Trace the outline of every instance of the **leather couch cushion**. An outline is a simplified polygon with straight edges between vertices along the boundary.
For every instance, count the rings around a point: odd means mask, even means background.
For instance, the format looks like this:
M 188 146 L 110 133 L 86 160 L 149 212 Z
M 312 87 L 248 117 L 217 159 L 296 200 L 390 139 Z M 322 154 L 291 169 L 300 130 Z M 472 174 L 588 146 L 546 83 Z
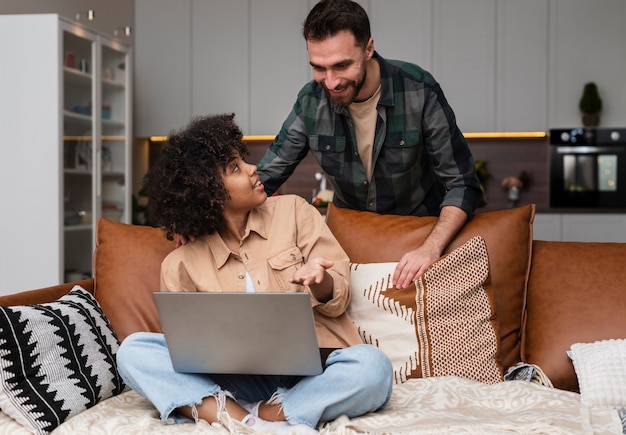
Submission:
M 94 286 L 94 294 L 110 322 L 120 341 L 130 334 L 138 331 L 161 332 L 161 327 L 152 294 L 160 289 L 160 265 L 166 255 L 174 249 L 175 243 L 166 239 L 163 230 L 150 227 L 132 225 L 100 219 L 97 226 L 96 247 L 94 258 L 95 281 Z
M 0 306 L 6 306 L 27 305 L 47 303 L 55 301 L 70 291 L 76 284 L 93 294 L 93 278 L 89 278 L 83 280 L 32 290 L 0 296 Z
M 495 296 L 496 315 L 499 326 L 500 350 L 501 365 L 505 370 L 520 361 L 520 340 L 523 314 L 532 245 L 532 226 L 535 210 L 534 204 L 506 210 L 478 213 L 468 222 L 445 250 L 445 255 L 477 235 L 482 236 L 486 243 L 490 264 L 490 274 Z M 429 233 L 438 219 L 434 217 L 423 217 L 388 215 L 339 208 L 330 203 L 327 212 L 327 223 L 335 236 L 343 247 L 353 263 L 373 263 L 398 261 L 404 253 L 419 246 Z
M 524 361 L 538 365 L 557 388 L 578 391 L 578 382 L 572 362 L 565 352 L 575 343 L 589 343 L 600 340 L 626 338 L 626 268 L 623 261 L 626 256 L 626 244 L 581 242 L 557 242 L 535 241 L 534 245 L 527 301 L 527 316 L 522 344 L 522 356 Z

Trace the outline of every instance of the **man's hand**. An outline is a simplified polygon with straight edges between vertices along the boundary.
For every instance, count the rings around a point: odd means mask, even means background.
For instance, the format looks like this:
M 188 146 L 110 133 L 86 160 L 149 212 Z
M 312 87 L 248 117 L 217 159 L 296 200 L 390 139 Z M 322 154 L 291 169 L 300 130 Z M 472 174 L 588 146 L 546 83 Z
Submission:
M 190 242 L 195 242 L 196 239 L 193 235 L 188 238 L 185 236 L 178 234 L 176 236 L 176 243 L 175 247 L 178 248 L 181 246 L 185 245 Z
M 442 209 L 437 222 L 430 233 L 419 248 L 404 254 L 396 267 L 392 281 L 393 285 L 400 290 L 408 287 L 413 282 L 425 273 L 428 268 L 441 256 L 445 248 L 452 240 L 465 223 L 467 219 L 467 215 L 462 209 L 452 206 L 445 206 Z
M 404 254 L 395 269 L 393 279 L 393 283 L 396 288 L 401 289 L 407 288 L 414 281 L 426 272 L 426 270 L 441 256 L 439 251 L 423 244 L 418 248 Z

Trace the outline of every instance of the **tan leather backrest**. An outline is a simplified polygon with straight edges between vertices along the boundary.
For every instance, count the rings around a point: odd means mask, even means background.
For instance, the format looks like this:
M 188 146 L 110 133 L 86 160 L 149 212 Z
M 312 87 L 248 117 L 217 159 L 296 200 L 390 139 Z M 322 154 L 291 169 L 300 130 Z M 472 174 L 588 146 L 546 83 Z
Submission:
M 532 245 L 532 226 L 535 210 L 534 204 L 513 209 L 479 213 L 470 220 L 453 240 L 444 253 L 448 253 L 476 235 L 481 235 L 485 240 L 489 257 L 491 282 L 494 288 L 496 307 L 499 328 L 501 364 L 505 370 L 520 361 L 520 340 Z M 404 253 L 419 246 L 435 224 L 437 219 L 433 217 L 422 217 L 387 215 L 344 209 L 335 206 L 331 203 L 327 212 L 327 223 L 333 233 L 346 251 L 352 262 L 363 263 L 398 261 Z
M 93 293 L 93 279 L 91 278 L 81 280 L 38 289 L 29 290 L 2 296 L 0 296 L 0 306 L 6 306 L 29 305 L 46 303 L 55 301 L 67 293 L 76 285 L 78 285 L 89 292 Z
M 163 231 L 152 227 L 131 225 L 100 219 L 97 226 L 96 249 L 94 256 L 95 284 L 94 294 L 110 322 L 120 341 L 133 332 L 141 331 L 160 332 L 161 328 L 152 293 L 160 288 L 160 268 L 162 260 L 175 246 L 174 242 L 167 240 Z

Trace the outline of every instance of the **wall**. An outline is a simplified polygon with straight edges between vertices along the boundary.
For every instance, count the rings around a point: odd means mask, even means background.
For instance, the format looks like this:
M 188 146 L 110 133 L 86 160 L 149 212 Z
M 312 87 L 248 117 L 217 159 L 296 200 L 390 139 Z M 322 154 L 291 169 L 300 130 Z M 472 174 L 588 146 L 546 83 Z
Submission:
M 580 126 L 578 100 L 587 81 L 596 81 L 604 99 L 603 126 L 621 126 L 626 124 L 626 28 L 621 22 L 626 14 L 626 2 L 620 0 L 431 0 L 360 0 L 370 17 L 376 48 L 384 57 L 410 60 L 431 71 L 440 82 L 455 111 L 460 126 L 464 132 L 495 131 L 546 131 L 552 127 Z M 277 133 L 301 86 L 311 78 L 304 42 L 301 36 L 301 24 L 315 0 L 135 0 L 136 32 L 136 131 L 138 136 L 162 135 L 183 124 L 192 116 L 208 113 L 234 112 L 246 135 L 264 135 Z

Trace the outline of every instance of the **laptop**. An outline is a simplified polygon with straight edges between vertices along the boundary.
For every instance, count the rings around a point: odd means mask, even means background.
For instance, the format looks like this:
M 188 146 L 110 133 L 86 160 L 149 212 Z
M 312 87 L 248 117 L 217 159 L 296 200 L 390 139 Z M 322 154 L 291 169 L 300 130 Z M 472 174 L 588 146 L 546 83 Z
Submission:
M 305 292 L 295 293 L 224 293 L 202 292 L 154 292 L 154 299 L 174 368 L 177 372 L 217 374 L 297 375 L 310 376 L 322 373 L 322 362 L 317 340 L 309 294 Z

